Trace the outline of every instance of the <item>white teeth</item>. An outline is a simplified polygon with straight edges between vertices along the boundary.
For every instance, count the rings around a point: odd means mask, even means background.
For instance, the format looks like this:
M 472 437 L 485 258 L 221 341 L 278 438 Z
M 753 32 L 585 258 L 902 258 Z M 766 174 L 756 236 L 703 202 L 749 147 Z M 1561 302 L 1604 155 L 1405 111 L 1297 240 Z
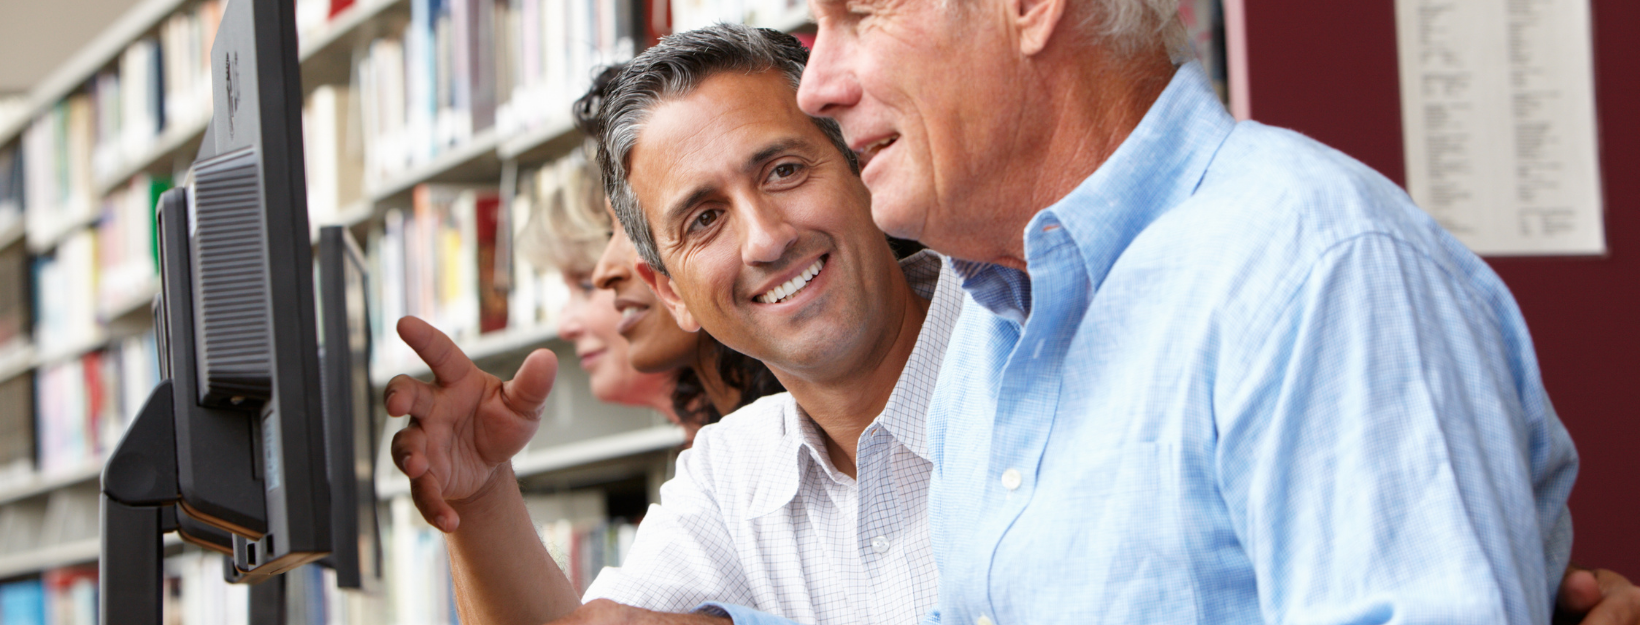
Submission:
M 824 264 L 823 259 L 817 259 L 814 263 L 797 276 L 785 283 L 777 286 L 765 293 L 755 298 L 758 302 L 768 304 L 777 303 L 791 296 L 803 288 L 820 271 Z
M 892 143 L 897 139 L 897 135 L 891 135 L 865 147 L 861 152 L 869 154 Z
M 625 309 L 621 313 L 622 320 L 635 316 L 641 312 L 640 308 L 634 307 L 630 307 Z

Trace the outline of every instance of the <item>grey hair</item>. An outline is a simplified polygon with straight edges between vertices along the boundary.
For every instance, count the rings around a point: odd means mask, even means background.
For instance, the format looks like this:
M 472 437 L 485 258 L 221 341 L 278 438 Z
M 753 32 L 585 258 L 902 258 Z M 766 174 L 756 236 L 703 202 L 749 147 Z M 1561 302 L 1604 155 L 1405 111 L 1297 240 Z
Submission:
M 1164 45 L 1171 59 L 1176 62 L 1191 58 L 1194 54 L 1191 50 L 1187 32 L 1179 16 L 1179 0 L 1080 0 L 1070 5 L 1080 13 L 1081 32 L 1104 45 L 1109 50 L 1120 55 L 1136 55 L 1152 50 L 1159 43 Z
M 596 131 L 599 148 L 597 158 L 606 191 L 619 221 L 642 259 L 660 273 L 667 274 L 646 216 L 628 180 L 630 154 L 652 110 L 663 101 L 688 95 L 710 76 L 725 72 L 756 73 L 778 69 L 796 92 L 809 54 L 794 37 L 777 31 L 734 24 L 721 24 L 664 37 L 659 42 L 625 65 L 608 83 L 597 87 L 583 101 L 597 96 L 596 123 L 590 126 Z M 858 175 L 858 163 L 835 120 L 810 116 L 813 121 L 844 156 L 852 171 Z

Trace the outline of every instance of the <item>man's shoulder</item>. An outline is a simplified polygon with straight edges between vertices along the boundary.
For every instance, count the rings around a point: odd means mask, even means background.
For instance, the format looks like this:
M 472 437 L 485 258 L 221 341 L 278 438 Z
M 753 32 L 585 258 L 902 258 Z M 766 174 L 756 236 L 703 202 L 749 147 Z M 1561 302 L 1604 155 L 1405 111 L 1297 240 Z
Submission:
M 1401 187 L 1359 160 L 1297 132 L 1246 121 L 1238 125 L 1219 150 L 1195 194 L 1182 208 L 1202 210 L 1244 223 L 1281 227 L 1302 226 L 1313 242 L 1324 244 L 1369 232 L 1381 232 L 1408 239 L 1425 239 L 1439 227 L 1412 202 Z
M 1230 268 L 1240 259 L 1249 263 L 1240 270 L 1299 271 L 1335 247 L 1366 235 L 1378 235 L 1401 242 L 1444 265 L 1459 260 L 1463 249 L 1395 183 L 1353 157 L 1296 132 L 1251 122 L 1240 123 L 1219 149 L 1192 195 L 1158 219 L 1146 234 L 1151 243 L 1163 243 L 1172 255 L 1196 256 L 1205 263 Z
M 703 427 L 696 435 L 694 447 L 715 456 L 730 456 L 747 451 L 746 445 L 771 444 L 788 437 L 787 412 L 795 408 L 795 403 L 788 391 L 765 396 L 723 417 L 720 421 Z
M 1124 275 L 1140 282 L 1122 285 L 1164 300 L 1172 293 L 1180 300 L 1204 304 L 1218 315 L 1243 316 L 1250 322 L 1286 302 L 1320 269 L 1347 257 L 1347 262 L 1395 262 L 1382 255 L 1342 255 L 1343 251 L 1368 242 L 1385 242 L 1404 253 L 1401 259 L 1426 264 L 1452 278 L 1449 287 L 1464 290 L 1496 291 L 1496 281 L 1484 264 L 1413 202 L 1399 186 L 1356 159 L 1295 132 L 1244 121 L 1225 140 L 1193 193 L 1154 221 L 1123 253 Z M 1357 267 L 1352 275 L 1373 275 L 1378 269 Z M 1165 272 L 1167 280 L 1155 279 Z
M 697 471 L 709 472 L 714 482 L 738 482 L 755 478 L 756 472 L 749 469 L 778 462 L 774 455 L 785 455 L 782 449 L 800 444 L 801 435 L 790 427 L 790 413 L 797 408 L 790 394 L 783 392 L 763 397 L 725 416 L 718 422 L 707 425 L 697 432 L 691 447 L 680 458 L 680 462 L 687 462 Z

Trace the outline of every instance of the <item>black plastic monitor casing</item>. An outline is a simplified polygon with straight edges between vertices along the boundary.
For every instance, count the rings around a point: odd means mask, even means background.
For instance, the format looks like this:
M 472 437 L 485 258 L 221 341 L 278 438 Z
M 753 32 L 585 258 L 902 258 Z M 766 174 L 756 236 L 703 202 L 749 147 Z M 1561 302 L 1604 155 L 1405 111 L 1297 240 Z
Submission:
M 182 428 L 178 429 L 179 485 L 182 503 L 189 515 L 235 534 L 235 566 L 250 578 L 265 578 L 324 556 L 331 548 L 328 492 L 320 384 L 302 143 L 300 75 L 292 0 L 236 0 L 225 7 L 211 52 L 213 115 L 199 153 L 189 190 L 188 219 L 194 338 L 193 354 L 173 349 L 172 359 L 192 356 L 197 385 L 177 401 L 246 415 L 254 426 L 252 467 L 262 484 L 265 527 L 240 526 L 201 504 L 216 504 L 245 492 L 245 482 L 225 479 L 189 460 L 199 449 Z
M 293 0 L 235 0 L 226 5 L 211 53 L 213 112 L 188 186 L 163 194 L 158 211 L 162 290 L 155 317 L 164 379 L 132 423 L 103 472 L 102 622 L 158 624 L 160 532 L 178 531 L 188 540 L 233 553 L 228 578 L 254 583 L 328 555 L 333 547 L 330 486 L 313 283 L 313 257 L 305 200 L 300 81 Z
M 370 377 L 371 330 L 367 299 L 367 262 L 351 234 L 344 227 L 328 226 L 320 229 L 316 284 L 318 289 L 321 356 L 330 480 L 333 551 L 321 563 L 335 570 L 338 588 L 374 588 L 382 579 L 382 558 L 374 471 L 378 437 L 382 427 Z

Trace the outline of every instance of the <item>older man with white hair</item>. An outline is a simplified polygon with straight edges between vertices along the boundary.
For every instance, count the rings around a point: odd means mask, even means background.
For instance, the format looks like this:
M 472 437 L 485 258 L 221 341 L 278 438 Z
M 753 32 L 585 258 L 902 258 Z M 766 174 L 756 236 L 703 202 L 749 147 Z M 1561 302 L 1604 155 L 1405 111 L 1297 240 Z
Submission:
M 1296 133 L 1231 119 L 1186 51 L 1174 0 L 814 0 L 818 36 L 798 95 L 805 112 L 836 119 L 860 158 L 879 227 L 950 255 L 971 299 L 954 332 L 930 410 L 929 445 L 935 466 L 929 520 L 941 575 L 939 622 L 988 624 L 1065 622 L 1547 623 L 1569 554 L 1572 528 L 1565 503 L 1576 473 L 1576 454 L 1546 395 L 1525 323 L 1502 280 L 1414 205 L 1400 188 L 1361 163 Z

